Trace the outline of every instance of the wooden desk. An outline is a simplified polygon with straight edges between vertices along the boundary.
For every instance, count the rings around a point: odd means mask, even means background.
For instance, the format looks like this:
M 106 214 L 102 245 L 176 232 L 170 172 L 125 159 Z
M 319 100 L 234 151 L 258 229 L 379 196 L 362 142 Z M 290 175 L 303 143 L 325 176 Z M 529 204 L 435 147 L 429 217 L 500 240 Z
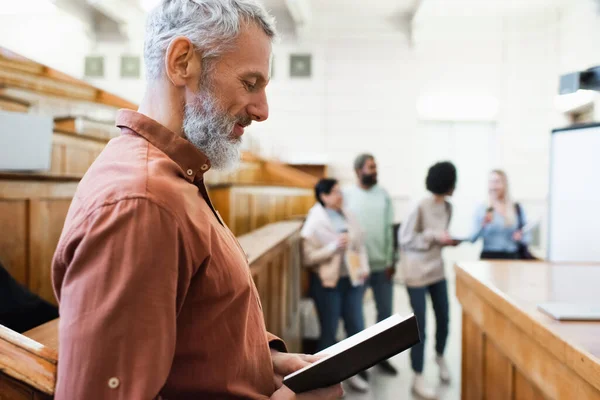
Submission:
M 463 308 L 462 332 L 462 399 L 556 399 L 575 400 L 600 399 L 600 322 L 559 322 L 537 311 L 537 304 L 544 302 L 600 302 L 600 265 L 563 265 L 529 262 L 481 262 L 476 263 L 460 263 L 455 267 L 457 296 Z

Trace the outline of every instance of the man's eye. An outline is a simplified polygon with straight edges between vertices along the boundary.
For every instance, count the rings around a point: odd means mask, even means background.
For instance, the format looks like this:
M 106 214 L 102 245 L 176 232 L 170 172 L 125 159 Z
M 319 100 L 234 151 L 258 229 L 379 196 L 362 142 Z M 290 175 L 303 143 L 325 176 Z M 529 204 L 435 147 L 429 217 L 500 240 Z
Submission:
M 256 89 L 256 85 L 257 84 L 246 81 L 245 80 L 244 84 L 247 90 L 250 91 L 254 91 Z

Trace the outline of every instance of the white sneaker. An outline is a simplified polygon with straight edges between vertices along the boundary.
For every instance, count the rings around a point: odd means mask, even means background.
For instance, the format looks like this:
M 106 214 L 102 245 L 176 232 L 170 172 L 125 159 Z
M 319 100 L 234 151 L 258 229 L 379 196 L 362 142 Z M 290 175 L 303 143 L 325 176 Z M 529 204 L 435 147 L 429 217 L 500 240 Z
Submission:
M 451 379 L 451 378 L 447 364 L 444 357 L 440 355 L 436 356 L 436 363 L 438 364 L 439 368 L 439 372 L 441 381 L 446 384 L 450 383 Z
M 351 377 L 345 381 L 349 387 L 353 390 L 357 392 L 364 393 L 368 392 L 369 388 L 370 388 L 369 383 L 364 380 L 364 379 L 357 375 Z
M 428 387 L 422 375 L 423 374 L 416 374 L 413 381 L 412 390 L 414 394 L 423 399 L 430 400 L 435 400 L 438 398 L 436 393 L 434 389 Z

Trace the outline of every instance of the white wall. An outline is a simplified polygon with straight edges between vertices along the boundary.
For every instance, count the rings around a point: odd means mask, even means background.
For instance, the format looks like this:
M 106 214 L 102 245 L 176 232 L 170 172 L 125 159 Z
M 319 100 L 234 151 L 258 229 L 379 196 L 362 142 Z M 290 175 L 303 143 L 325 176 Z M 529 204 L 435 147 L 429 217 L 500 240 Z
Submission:
M 41 14 L 36 13 L 13 15 L 0 15 L 0 45 L 19 54 L 81 79 L 84 71 L 84 58 L 93 44 L 94 39 L 90 21 L 59 9 L 53 12 Z
M 365 151 L 377 153 L 382 165 L 388 164 L 392 166 L 396 158 L 404 159 L 401 142 L 414 128 L 414 58 L 401 35 L 376 38 L 354 38 L 329 40 L 309 46 L 280 45 L 275 48 L 275 68 L 274 77 L 269 88 L 270 117 L 268 121 L 256 126 L 256 134 L 260 136 L 266 155 L 280 158 L 287 161 L 302 161 L 329 162 L 333 174 L 344 179 L 353 179 L 351 167 L 354 156 Z M 311 53 L 313 58 L 313 78 L 289 78 L 289 56 L 293 53 Z M 383 179 L 388 175 L 384 168 Z
M 536 217 L 544 218 L 546 213 L 549 132 L 553 126 L 553 101 L 558 81 L 558 30 L 559 16 L 554 8 L 525 16 L 463 17 L 435 19 L 415 28 L 415 47 L 410 47 L 402 35 L 374 33 L 367 36 L 314 39 L 308 44 L 287 43 L 276 48 L 276 73 L 269 90 L 271 109 L 270 120 L 256 127 L 253 133 L 259 137 L 267 155 L 293 161 L 329 162 L 331 174 L 345 181 L 353 181 L 352 158 L 361 151 L 372 151 L 379 160 L 381 180 L 395 198 L 398 220 L 403 220 L 407 205 L 422 195 L 425 172 L 421 160 L 431 153 L 430 147 L 442 146 L 432 138 L 425 144 L 422 139 L 428 122 L 416 110 L 416 103 L 422 96 L 433 98 L 440 96 L 495 100 L 499 106 L 495 116 L 483 120 L 496 125 L 497 134 L 488 165 L 507 169 L 515 195 Z M 309 80 L 291 79 L 287 76 L 289 53 L 310 52 L 313 56 L 314 77 Z M 481 149 L 465 145 L 464 154 Z M 486 198 L 482 190 L 481 201 Z
M 293 162 L 327 162 L 332 174 L 346 182 L 353 181 L 352 160 L 359 152 L 373 152 L 379 160 L 381 180 L 396 200 L 398 219 L 402 219 L 407 205 L 422 194 L 424 173 L 421 161 L 429 151 L 421 139 L 429 118 L 416 112 L 418 99 L 444 96 L 448 99 L 483 99 L 497 102 L 497 112 L 481 121 L 495 124 L 497 131 L 495 148 L 490 151 L 491 165 L 506 169 L 510 176 L 514 194 L 536 216 L 545 217 L 548 186 L 548 157 L 549 131 L 560 123 L 554 106 L 559 74 L 600 64 L 600 53 L 593 48 L 600 38 L 600 27 L 594 2 L 590 0 L 573 0 L 564 10 L 538 9 L 525 14 L 463 17 L 436 16 L 420 21 L 414 31 L 414 46 L 410 46 L 403 33 L 393 33 L 390 27 L 374 25 L 364 26 L 357 19 L 354 31 L 331 15 L 316 16 L 315 23 L 303 41 L 285 41 L 275 47 L 275 75 L 268 90 L 271 109 L 270 121 L 253 126 L 248 133 L 260 141 L 263 155 Z M 84 20 L 78 21 L 66 14 L 41 23 L 30 16 L 0 19 L 0 44 L 77 76 L 83 73 L 83 57 L 88 54 L 106 55 L 106 78 L 91 82 L 134 101 L 140 101 L 145 82 L 120 79 L 120 55 L 142 53 L 141 41 L 127 44 L 94 43 Z M 308 79 L 289 79 L 289 56 L 293 53 L 311 53 L 313 58 L 313 76 Z M 441 146 L 432 138 L 430 146 Z
M 89 83 L 96 86 L 127 99 L 137 104 L 141 101 L 146 87 L 145 76 L 145 70 L 143 60 L 143 41 L 132 40 L 126 43 L 114 42 L 98 42 L 93 45 L 89 51 L 89 55 L 95 55 L 104 57 L 104 78 L 92 78 L 86 79 Z M 121 56 L 139 56 L 141 60 L 141 69 L 142 75 L 141 79 L 121 78 Z

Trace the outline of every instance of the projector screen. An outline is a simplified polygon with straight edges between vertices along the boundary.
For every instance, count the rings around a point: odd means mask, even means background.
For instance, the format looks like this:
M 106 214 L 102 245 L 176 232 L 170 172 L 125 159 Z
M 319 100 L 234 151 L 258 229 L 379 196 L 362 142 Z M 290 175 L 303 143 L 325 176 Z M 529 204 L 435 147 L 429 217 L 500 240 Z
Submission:
M 554 262 L 600 262 L 600 124 L 589 125 L 556 130 L 552 131 L 549 212 L 549 226 L 548 259 Z

